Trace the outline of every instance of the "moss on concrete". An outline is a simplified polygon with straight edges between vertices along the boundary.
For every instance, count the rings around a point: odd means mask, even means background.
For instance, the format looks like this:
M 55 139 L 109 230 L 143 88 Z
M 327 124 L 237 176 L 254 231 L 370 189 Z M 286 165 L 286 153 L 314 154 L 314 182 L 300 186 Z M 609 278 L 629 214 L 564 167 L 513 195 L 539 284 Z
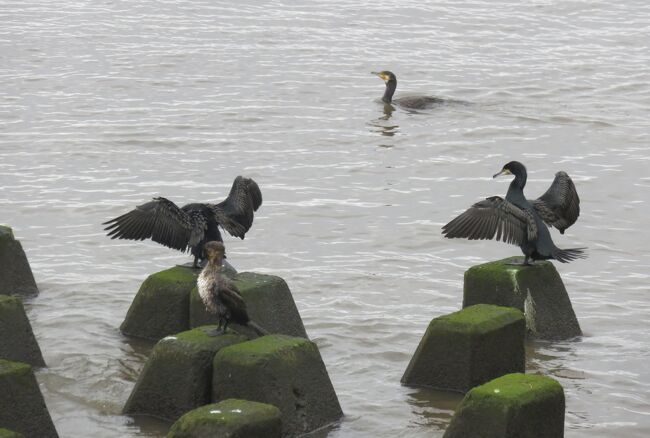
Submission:
M 41 352 L 24 309 L 21 298 L 0 295 L 0 357 L 8 360 L 24 362 L 36 367 L 41 367 L 45 365 Z
M 140 375 L 124 408 L 124 413 L 132 415 L 146 415 L 174 421 L 185 412 L 210 402 L 212 371 L 212 360 L 215 353 L 226 346 L 245 341 L 246 337 L 230 332 L 224 335 L 212 336 L 208 334 L 217 326 L 205 326 L 164 338 L 156 344 Z
M 496 377 L 513 372 L 523 372 L 525 367 L 525 326 L 523 314 L 518 309 L 481 304 L 433 319 L 430 323 L 411 360 L 401 380 L 405 385 L 429 387 L 442 390 L 464 392 L 475 386 L 486 382 Z
M 446 438 L 458 438 L 472 436 L 475 431 L 481 430 L 481 438 L 561 438 L 564 434 L 565 401 L 562 387 L 558 382 L 548 377 L 515 373 L 495 379 L 468 392 L 457 410 L 444 436 Z
M 249 272 L 241 272 L 232 277 L 246 303 L 250 318 L 270 333 L 276 333 L 307 338 L 307 334 L 291 293 L 285 281 L 280 277 Z M 191 291 L 190 304 L 190 323 L 192 327 L 208 324 L 217 324 L 216 318 L 206 311 L 196 289 Z
M 21 434 L 7 429 L 1 428 L 0 429 L 0 438 L 24 438 L 24 435 Z
M 130 336 L 148 339 L 156 341 L 166 336 L 189 329 L 189 293 L 195 286 L 199 270 L 183 266 L 176 266 L 171 268 L 151 275 L 144 281 L 134 299 L 120 328 L 123 334 Z
M 27 258 L 20 242 L 14 238 L 13 232 L 10 227 L 0 225 L 0 279 L 0 295 L 21 295 L 25 296 L 38 294 L 38 290 Z
M 342 412 L 337 398 L 321 357 L 315 344 L 303 338 L 291 337 L 280 335 L 269 335 L 250 341 L 224 348 L 215 355 L 212 400 L 216 401 L 232 398 L 251 400 L 278 406 L 282 414 L 283 436 L 293 436 L 303 434 L 323 427 L 340 419 Z
M 531 336 L 543 339 L 565 339 L 581 335 L 581 330 L 562 280 L 552 263 L 548 261 L 536 262 L 534 266 L 515 266 L 510 263 L 521 263 L 522 257 L 513 257 L 475 266 L 465 272 L 463 307 L 484 303 L 517 308 L 525 313 L 528 331 Z
M 28 364 L 0 359 L 0 425 L 29 437 L 50 438 L 58 437 L 52 421 L 44 401 L 37 382 L 31 368 Z
M 229 399 L 220 402 L 204 406 L 191 411 L 182 416 L 171 428 L 167 438 L 211 438 L 215 437 L 226 438 L 281 438 L 281 414 L 277 407 L 267 404 L 244 400 Z

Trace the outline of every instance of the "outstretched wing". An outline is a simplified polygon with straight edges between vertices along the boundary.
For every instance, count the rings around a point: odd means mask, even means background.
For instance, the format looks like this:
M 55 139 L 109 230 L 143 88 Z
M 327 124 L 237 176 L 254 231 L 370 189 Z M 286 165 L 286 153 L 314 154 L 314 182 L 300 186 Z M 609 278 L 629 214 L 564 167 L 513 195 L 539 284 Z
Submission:
M 575 223 L 578 218 L 580 211 L 580 201 L 574 184 L 572 180 L 566 172 L 562 171 L 556 173 L 554 180 L 548 190 L 540 197 L 532 202 L 535 209 L 542 219 L 550 226 L 555 226 L 563 235 L 565 230 Z
M 262 203 L 262 194 L 257 184 L 253 179 L 237 176 L 233 183 L 231 190 L 227 198 L 223 201 L 217 204 L 208 204 L 214 214 L 215 220 L 227 231 L 234 236 L 244 239 L 245 233 L 249 230 L 252 225 L 255 211 L 259 208 Z
M 249 319 L 247 312 L 246 305 L 244 300 L 236 286 L 231 282 L 222 278 L 219 287 L 219 296 L 222 301 L 230 311 L 232 316 L 233 321 L 242 324 L 246 324 Z
M 443 235 L 448 238 L 466 238 L 472 240 L 479 240 L 494 239 L 513 244 L 520 245 L 527 240 L 535 240 L 537 236 L 537 227 L 532 213 L 519 208 L 501 197 L 495 196 L 486 199 L 475 204 L 443 227 Z
M 127 213 L 104 223 L 103 225 L 109 225 L 105 229 L 112 239 L 143 240 L 149 238 L 158 243 L 177 250 L 185 251 L 189 245 L 195 245 L 203 238 L 203 234 L 206 227 L 205 220 L 198 212 L 187 213 L 166 198 L 158 197 L 149 202 L 139 206 Z

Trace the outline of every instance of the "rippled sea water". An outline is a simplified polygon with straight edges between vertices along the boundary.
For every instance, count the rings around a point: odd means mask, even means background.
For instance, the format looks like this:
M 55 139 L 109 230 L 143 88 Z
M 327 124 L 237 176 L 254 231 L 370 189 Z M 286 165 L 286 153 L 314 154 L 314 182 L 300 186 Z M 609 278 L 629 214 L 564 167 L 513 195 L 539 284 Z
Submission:
M 55 1 L 2 2 L 0 33 L 0 222 L 11 225 L 27 252 L 42 294 L 25 304 L 48 366 L 36 374 L 61 437 L 163 437 L 168 425 L 119 415 L 152 345 L 125 339 L 117 330 L 140 283 L 148 274 L 191 259 L 154 243 L 107 240 L 100 224 L 159 194 L 178 202 L 222 200 L 236 174 L 252 176 L 263 189 L 264 202 L 245 241 L 226 237 L 230 261 L 236 268 L 280 275 L 288 281 L 311 338 L 318 343 L 346 416 L 329 437 L 441 437 L 460 396 L 403 387 L 398 382 L 430 319 L 461 308 L 463 271 L 475 264 L 520 253 L 518 248 L 500 243 L 444 240 L 439 227 L 477 200 L 506 191 L 508 182 L 490 177 L 512 158 L 524 162 L 529 170 L 528 196 L 538 197 L 560 168 L 573 176 L 583 203 L 581 219 L 563 236 L 552 231 L 558 247 L 589 247 L 589 259 L 558 266 L 586 336 L 576 341 L 532 344 L 527 369 L 557 378 L 567 396 L 566 437 L 647 437 L 650 433 L 650 230 L 650 4 L 646 1 L 440 1 L 432 2 L 286 1 Z M 386 111 L 379 101 L 384 85 L 370 70 L 390 69 L 399 77 L 397 95 L 420 93 L 464 101 L 423 112 Z

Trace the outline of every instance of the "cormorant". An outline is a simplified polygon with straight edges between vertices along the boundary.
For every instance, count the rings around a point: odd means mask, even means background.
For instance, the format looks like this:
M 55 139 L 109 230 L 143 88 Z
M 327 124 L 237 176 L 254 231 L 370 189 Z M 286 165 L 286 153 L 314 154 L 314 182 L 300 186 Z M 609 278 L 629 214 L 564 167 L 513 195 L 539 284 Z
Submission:
M 445 103 L 445 100 L 440 98 L 429 96 L 409 96 L 396 99 L 393 99 L 397 84 L 397 80 L 395 74 L 389 71 L 382 71 L 378 72 L 372 72 L 372 74 L 376 75 L 385 81 L 386 88 L 382 100 L 386 104 L 396 104 L 407 109 L 424 109 Z
M 222 242 L 210 241 L 204 244 L 204 250 L 208 261 L 198 277 L 197 282 L 198 292 L 207 310 L 218 317 L 218 324 L 217 333 L 225 333 L 228 325 L 231 321 L 242 325 L 246 325 L 252 328 L 261 336 L 269 333 L 252 321 L 248 315 L 245 302 L 235 284 L 228 278 L 222 275 L 221 271 L 225 250 Z
M 234 181 L 228 197 L 218 204 L 202 203 L 187 204 L 180 208 L 170 200 L 162 197 L 157 197 L 127 213 L 104 223 L 109 236 L 113 239 L 143 240 L 149 238 L 165 246 L 185 252 L 189 247 L 194 258 L 193 267 L 198 268 L 198 262 L 204 260 L 203 247 L 206 241 L 223 241 L 218 227 L 220 226 L 234 236 L 244 239 L 245 234 L 252 226 L 254 214 L 262 203 L 262 196 L 256 181 L 238 175 Z
M 564 263 L 580 258 L 585 258 L 584 248 L 558 249 L 553 242 L 546 224 L 556 227 L 562 233 L 576 221 L 579 215 L 579 198 L 572 180 L 564 171 L 557 172 L 549 189 L 537 199 L 530 201 L 525 198 L 523 191 L 527 178 L 527 171 L 523 164 L 516 161 L 511 161 L 505 165 L 501 171 L 493 176 L 493 179 L 500 175 L 515 175 L 510 185 L 505 199 L 498 196 L 490 197 L 477 203 L 443 227 L 443 235 L 448 238 L 489 239 L 495 238 L 504 242 L 519 245 L 525 256 L 523 265 L 530 265 L 529 259 L 536 260 L 554 259 Z

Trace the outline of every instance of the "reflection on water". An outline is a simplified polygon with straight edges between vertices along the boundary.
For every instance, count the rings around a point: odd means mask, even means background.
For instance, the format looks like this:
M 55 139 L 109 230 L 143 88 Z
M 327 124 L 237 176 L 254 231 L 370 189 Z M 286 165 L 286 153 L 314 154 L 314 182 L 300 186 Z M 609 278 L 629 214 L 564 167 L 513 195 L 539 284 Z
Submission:
M 417 388 L 409 392 L 406 400 L 417 418 L 414 423 L 419 425 L 431 427 L 435 430 L 444 430 L 449 422 L 456 408 L 463 398 L 463 394 L 460 394 L 423 388 Z

